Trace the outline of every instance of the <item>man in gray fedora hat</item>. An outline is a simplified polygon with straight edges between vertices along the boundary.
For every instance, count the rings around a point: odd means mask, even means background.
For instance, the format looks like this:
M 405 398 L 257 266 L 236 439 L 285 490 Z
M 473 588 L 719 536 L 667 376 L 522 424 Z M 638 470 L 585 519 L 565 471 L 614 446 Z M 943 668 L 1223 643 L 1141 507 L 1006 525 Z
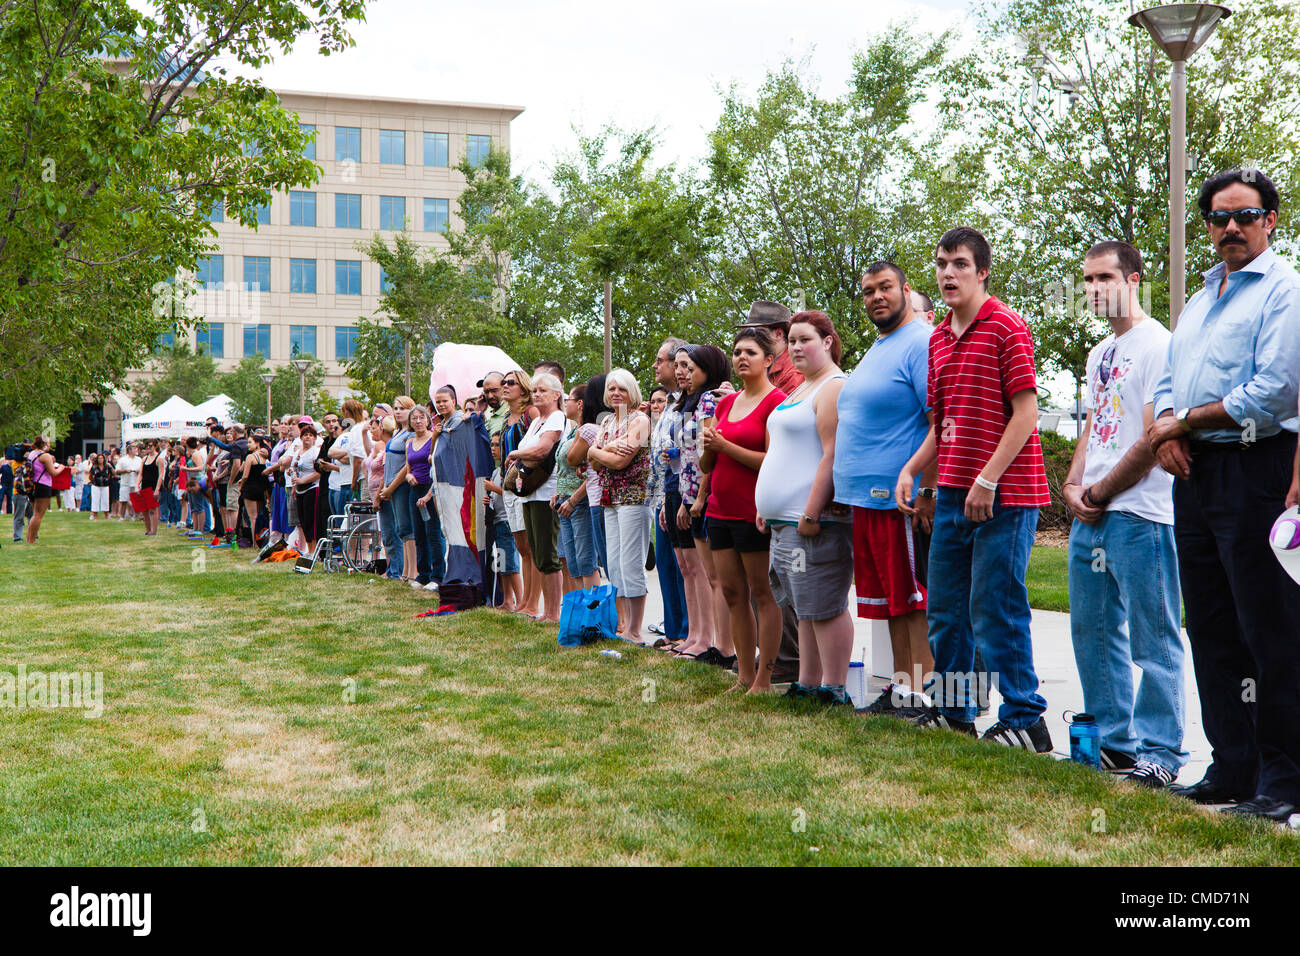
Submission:
M 753 302 L 746 321 L 736 328 L 759 327 L 766 329 L 772 336 L 776 354 L 768 373 L 769 380 L 777 387 L 788 394 L 803 383 L 803 377 L 793 365 L 787 353 L 787 335 L 792 316 L 790 310 L 782 304 L 767 300 L 758 300 Z

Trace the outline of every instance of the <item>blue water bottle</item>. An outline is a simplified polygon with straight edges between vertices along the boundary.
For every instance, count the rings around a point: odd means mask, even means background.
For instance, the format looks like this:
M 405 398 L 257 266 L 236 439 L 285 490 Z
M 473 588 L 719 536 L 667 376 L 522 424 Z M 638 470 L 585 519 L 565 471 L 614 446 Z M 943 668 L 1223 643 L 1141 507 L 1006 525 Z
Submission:
M 1070 750 L 1070 757 L 1072 761 L 1100 770 L 1100 740 L 1099 731 L 1093 715 L 1085 713 L 1075 713 L 1071 719 L 1069 728 Z

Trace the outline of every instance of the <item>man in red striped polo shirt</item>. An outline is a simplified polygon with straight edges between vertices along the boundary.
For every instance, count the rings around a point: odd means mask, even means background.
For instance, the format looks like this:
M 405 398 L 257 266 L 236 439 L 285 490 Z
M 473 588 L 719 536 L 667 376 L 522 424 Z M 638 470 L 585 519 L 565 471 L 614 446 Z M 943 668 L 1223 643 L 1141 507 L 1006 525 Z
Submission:
M 975 736 L 976 688 L 992 681 L 1003 696 L 997 723 L 983 734 L 984 739 L 1035 752 L 1051 752 L 1051 743 L 1033 662 L 1025 575 L 1040 508 L 1050 501 L 1037 430 L 1037 397 L 1032 336 L 1024 321 L 987 291 L 992 251 L 983 234 L 969 227 L 957 227 L 944 233 L 936 248 L 936 278 L 948 314 L 930 335 L 927 395 L 935 423 L 925 441 L 900 474 L 895 500 L 911 501 L 912 477 L 938 458 L 938 496 L 931 540 L 927 621 L 935 659 L 934 705 L 912 719 L 918 726 L 950 729 Z M 977 646 L 991 673 L 973 674 Z

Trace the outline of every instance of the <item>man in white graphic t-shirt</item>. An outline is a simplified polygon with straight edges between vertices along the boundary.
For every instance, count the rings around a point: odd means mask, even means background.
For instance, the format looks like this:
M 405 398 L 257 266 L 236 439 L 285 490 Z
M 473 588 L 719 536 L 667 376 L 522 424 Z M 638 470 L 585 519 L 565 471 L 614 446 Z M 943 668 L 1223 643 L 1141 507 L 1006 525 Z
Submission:
M 1069 576 L 1072 639 L 1087 712 L 1095 716 L 1100 734 L 1102 766 L 1140 785 L 1160 790 L 1172 783 L 1188 757 L 1182 746 L 1184 725 L 1183 648 L 1180 632 L 1179 580 L 1173 530 L 1172 477 L 1157 465 L 1145 432 L 1153 416 L 1154 390 L 1164 371 L 1171 332 L 1143 312 L 1137 300 L 1143 272 L 1140 253 L 1128 243 L 1112 241 L 1095 244 L 1084 258 L 1084 278 L 1089 310 L 1108 321 L 1113 331 L 1089 352 L 1086 376 L 1087 417 L 1062 493 L 1075 518 L 1070 535 Z M 1135 698 L 1131 667 L 1135 663 L 1142 673 Z

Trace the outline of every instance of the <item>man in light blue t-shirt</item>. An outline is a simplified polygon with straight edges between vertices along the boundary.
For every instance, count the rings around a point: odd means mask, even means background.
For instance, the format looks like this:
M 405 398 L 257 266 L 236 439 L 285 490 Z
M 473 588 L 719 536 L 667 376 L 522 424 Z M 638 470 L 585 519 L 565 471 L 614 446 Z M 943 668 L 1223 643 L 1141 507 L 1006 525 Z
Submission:
M 841 390 L 837 404 L 839 418 L 833 476 L 836 502 L 853 506 L 855 582 L 859 617 L 888 621 L 894 660 L 894 680 L 867 710 L 871 714 L 889 714 L 900 710 L 896 686 L 919 687 L 933 668 L 926 619 L 926 589 L 918 570 L 916 529 L 928 536 L 934 512 L 937 464 L 924 471 L 915 500 L 896 503 L 893 492 L 900 472 L 925 439 L 931 424 L 926 399 L 930 329 L 913 311 L 912 290 L 899 266 L 879 260 L 868 267 L 860 282 L 867 313 L 880 334 Z

